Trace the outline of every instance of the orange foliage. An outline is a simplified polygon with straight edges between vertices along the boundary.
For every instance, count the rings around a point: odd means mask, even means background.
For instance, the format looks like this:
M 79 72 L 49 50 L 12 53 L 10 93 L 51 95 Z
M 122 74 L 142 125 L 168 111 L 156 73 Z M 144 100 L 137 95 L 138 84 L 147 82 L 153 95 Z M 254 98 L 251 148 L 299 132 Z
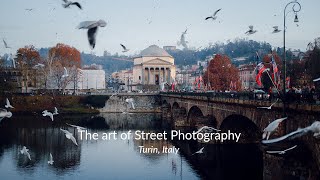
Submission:
M 35 65 L 40 62 L 40 56 L 38 51 L 37 51 L 33 45 L 28 45 L 30 46 L 26 46 L 23 48 L 19 48 L 17 51 L 17 61 L 18 61 L 20 65 L 25 64 L 29 67 L 31 67 Z
M 59 61 L 63 67 L 71 67 L 75 65 L 76 67 L 80 68 L 81 66 L 81 61 L 80 52 L 75 48 L 64 44 L 58 43 L 57 45 L 49 50 L 49 58 L 52 58 L 54 62 L 55 60 Z
M 236 83 L 236 88 L 231 89 L 234 90 L 239 90 L 241 89 L 241 85 L 239 75 L 239 71 L 232 63 L 228 56 L 224 55 L 221 55 L 217 54 L 210 62 L 206 72 L 204 74 L 204 80 L 205 84 L 208 84 L 208 78 L 209 76 L 209 81 L 211 86 L 213 90 L 222 90 L 220 91 L 230 90 L 230 83 Z

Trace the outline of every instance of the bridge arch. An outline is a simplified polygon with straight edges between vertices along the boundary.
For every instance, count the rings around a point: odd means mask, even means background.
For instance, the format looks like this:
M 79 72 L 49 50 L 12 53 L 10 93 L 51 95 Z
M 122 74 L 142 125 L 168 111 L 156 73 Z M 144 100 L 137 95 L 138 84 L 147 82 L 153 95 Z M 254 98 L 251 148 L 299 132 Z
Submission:
M 173 111 L 180 108 L 179 104 L 176 102 L 175 101 L 172 105 L 172 109 Z
M 205 116 L 202 110 L 197 106 L 192 106 L 189 111 L 188 114 L 187 118 L 187 122 L 191 128 L 199 128 L 206 125 L 207 126 L 217 127 L 217 123 L 216 119 L 213 115 L 209 115 Z
M 222 132 L 226 132 L 229 130 L 233 133 L 241 133 L 240 140 L 238 140 L 242 142 L 246 142 L 250 143 L 259 141 L 259 140 L 261 137 L 261 131 L 259 128 L 253 121 L 246 117 L 242 115 L 235 114 L 231 114 L 233 115 L 230 115 L 224 119 L 220 126 L 220 130 L 224 131 Z

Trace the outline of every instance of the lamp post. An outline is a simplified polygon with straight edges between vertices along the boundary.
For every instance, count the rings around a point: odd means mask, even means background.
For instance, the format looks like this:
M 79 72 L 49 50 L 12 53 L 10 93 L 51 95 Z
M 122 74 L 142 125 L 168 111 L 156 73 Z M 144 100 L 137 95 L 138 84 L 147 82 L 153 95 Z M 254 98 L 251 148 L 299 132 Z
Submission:
M 299 2 L 296 1 L 298 0 L 295 0 L 290 2 L 285 6 L 284 13 L 284 19 L 283 36 L 283 113 L 285 117 L 286 115 L 286 52 L 285 45 L 286 41 L 285 37 L 286 33 L 286 17 L 289 12 L 293 12 L 295 13 L 295 17 L 294 22 L 299 22 L 297 14 L 301 9 L 301 6 Z M 286 12 L 287 8 L 290 5 L 292 5 L 292 11 Z M 297 4 L 297 9 L 296 7 Z

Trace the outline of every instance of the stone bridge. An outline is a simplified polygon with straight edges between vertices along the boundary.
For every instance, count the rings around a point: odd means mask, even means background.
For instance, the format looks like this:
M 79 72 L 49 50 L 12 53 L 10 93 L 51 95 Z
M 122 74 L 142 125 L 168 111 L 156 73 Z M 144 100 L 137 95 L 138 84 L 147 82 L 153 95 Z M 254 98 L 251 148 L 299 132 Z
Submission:
M 222 130 L 230 130 L 234 132 L 242 132 L 241 139 L 246 142 L 259 142 L 261 139 L 262 131 L 269 123 L 278 118 L 283 117 L 283 105 L 280 99 L 263 100 L 254 98 L 255 94 L 251 97 L 247 96 L 237 96 L 237 94 L 230 94 L 218 95 L 214 93 L 161 93 L 162 108 L 163 118 L 170 124 L 172 128 L 186 127 L 195 128 L 205 125 L 212 126 Z M 270 138 L 274 138 L 296 130 L 297 128 L 308 126 L 317 120 L 320 120 L 320 105 L 315 104 L 297 103 L 287 104 L 286 112 L 287 120 L 283 121 L 277 130 Z M 315 139 L 311 134 L 298 139 L 308 147 L 317 161 L 319 168 L 320 162 L 320 140 Z M 271 109 L 256 108 L 269 106 L 275 102 L 276 102 Z

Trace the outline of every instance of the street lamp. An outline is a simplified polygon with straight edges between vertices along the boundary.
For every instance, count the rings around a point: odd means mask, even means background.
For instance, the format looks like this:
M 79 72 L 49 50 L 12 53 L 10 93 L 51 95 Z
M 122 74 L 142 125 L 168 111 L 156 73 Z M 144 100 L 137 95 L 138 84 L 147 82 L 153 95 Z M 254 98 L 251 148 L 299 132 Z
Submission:
M 286 51 L 285 46 L 286 24 L 286 17 L 289 12 L 293 12 L 295 13 L 295 17 L 294 22 L 299 22 L 297 14 L 301 9 L 301 6 L 299 2 L 296 1 L 298 0 L 295 0 L 290 2 L 285 6 L 284 13 L 284 20 L 283 37 L 283 113 L 285 117 L 286 115 Z M 287 8 L 290 5 L 292 5 L 292 11 L 286 12 Z

